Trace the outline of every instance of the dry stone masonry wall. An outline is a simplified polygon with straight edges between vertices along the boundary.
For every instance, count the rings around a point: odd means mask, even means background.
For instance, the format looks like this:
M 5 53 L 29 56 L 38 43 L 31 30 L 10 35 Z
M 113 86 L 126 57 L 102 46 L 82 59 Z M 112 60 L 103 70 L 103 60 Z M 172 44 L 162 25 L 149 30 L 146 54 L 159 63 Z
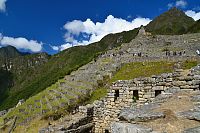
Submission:
M 97 101 L 95 104 L 94 113 L 95 133 L 111 132 L 110 131 L 110 123 L 115 122 L 119 121 L 118 117 L 121 111 L 122 110 L 129 107 L 134 106 L 140 106 L 150 102 L 154 100 L 156 96 L 162 93 L 163 94 L 170 94 L 175 93 L 181 91 L 190 91 L 199 90 L 200 88 L 200 78 L 199 71 L 195 71 L 200 68 L 200 66 L 198 66 L 186 73 L 181 69 L 174 70 L 176 71 L 172 73 L 165 73 L 158 76 L 152 75 L 154 76 L 143 78 L 138 78 L 131 80 L 120 80 L 112 84 L 106 98 L 101 101 Z

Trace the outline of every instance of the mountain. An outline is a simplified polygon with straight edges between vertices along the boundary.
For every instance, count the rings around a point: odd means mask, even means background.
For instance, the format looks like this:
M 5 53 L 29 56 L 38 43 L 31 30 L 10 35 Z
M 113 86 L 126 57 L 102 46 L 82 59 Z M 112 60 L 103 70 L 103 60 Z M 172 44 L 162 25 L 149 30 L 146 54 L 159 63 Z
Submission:
M 12 107 L 17 104 L 20 99 L 26 99 L 40 92 L 55 83 L 58 79 L 62 78 L 66 75 L 77 69 L 81 66 L 88 63 L 92 60 L 99 54 L 119 46 L 123 43 L 129 42 L 138 34 L 138 28 L 130 31 L 114 34 L 110 34 L 104 37 L 101 41 L 85 46 L 79 46 L 70 48 L 52 56 L 48 56 L 44 54 L 39 54 L 20 56 L 12 59 L 16 67 L 17 68 L 23 68 L 21 69 L 14 69 L 14 71 L 10 71 L 12 75 L 14 72 L 14 81 L 17 81 L 8 89 L 11 90 L 2 95 L 0 101 L 0 110 L 8 109 L 8 108 Z M 42 62 L 39 65 L 35 64 L 37 59 Z M 32 60 L 33 67 L 27 67 Z M 24 62 L 24 64 L 18 63 L 19 62 Z M 22 59 L 24 61 L 18 61 Z M 20 72 L 20 75 L 17 73 Z
M 10 46 L 5 47 L 1 48 L 0 49 L 0 96 L 0 105 L 3 105 L 4 101 L 13 94 L 22 90 L 23 90 L 24 85 L 29 84 L 33 81 L 36 75 L 35 74 L 38 68 L 42 65 L 48 61 L 49 57 L 50 56 L 45 53 L 42 53 L 32 54 L 20 52 L 14 47 Z
M 198 45 L 198 42 L 194 42 L 192 46 L 188 44 L 184 46 L 184 41 L 188 42 L 187 40 L 196 40 L 192 37 L 199 38 L 198 34 L 193 36 L 182 36 L 175 38 L 177 36 L 164 36 L 164 38 L 150 35 L 145 38 L 141 38 L 139 37 L 134 40 L 133 39 L 137 36 L 139 28 L 136 29 L 115 34 L 110 34 L 106 36 L 98 42 L 85 46 L 78 46 L 69 48 L 57 54 L 51 56 L 45 53 L 27 54 L 21 53 L 15 48 L 10 46 L 1 48 L 0 49 L 0 111 L 14 107 L 18 102 L 19 100 L 24 99 L 26 100 L 25 104 L 16 108 L 11 109 L 5 117 L 0 117 L 0 126 L 2 119 L 6 118 L 11 119 L 15 116 L 19 119 L 18 121 L 22 122 L 31 120 L 35 116 L 39 114 L 45 114 L 47 117 L 60 115 L 59 107 L 68 107 L 73 109 L 73 105 L 77 105 L 84 101 L 95 88 L 99 87 L 103 87 L 107 81 L 109 76 L 117 71 L 121 67 L 120 63 L 133 60 L 134 61 L 144 59 L 138 56 L 141 55 L 141 51 L 138 54 L 138 50 L 141 50 L 146 51 L 147 58 L 150 55 L 156 55 L 152 57 L 167 56 L 163 53 L 166 48 L 174 52 L 183 54 L 182 46 L 186 48 L 190 47 L 189 51 L 195 56 L 196 55 L 195 50 Z M 181 11 L 175 8 L 174 8 L 158 17 L 145 27 L 146 29 L 154 34 L 183 34 L 189 27 L 196 26 L 194 20 L 187 16 Z M 96 84 L 91 83 L 91 78 Z M 141 66 L 145 66 L 145 63 L 141 63 Z M 138 75 L 142 73 L 137 70 Z M 183 20 L 181 22 L 178 18 Z M 187 50 L 184 51 L 188 54 Z M 184 30 L 180 30 L 183 28 L 184 26 Z M 169 40 L 173 40 L 170 43 Z M 84 94 L 87 94 L 86 98 Z M 173 29 L 175 27 L 178 29 Z
M 157 17 L 146 26 L 146 30 L 152 33 L 157 34 L 165 35 L 168 34 L 172 35 L 177 34 L 183 34 L 187 32 L 188 30 L 195 22 L 192 18 L 187 16 L 184 12 L 174 7 L 175 8 L 172 8 L 168 11 L 164 13 Z
M 189 28 L 188 33 L 200 33 L 200 20 L 196 21 L 194 25 L 193 25 Z
M 0 66 L 2 66 L 3 70 L 7 70 L 7 77 L 12 79 L 8 80 L 10 84 L 5 83 L 5 85 L 8 85 L 5 90 L 3 95 L 0 98 L 0 110 L 7 109 L 12 107 L 17 104 L 18 100 L 22 99 L 26 99 L 40 92 L 53 84 L 61 78 L 75 70 L 94 59 L 100 54 L 106 52 L 107 50 L 115 48 L 121 46 L 121 44 L 130 42 L 131 40 L 135 38 L 139 30 L 137 29 L 132 30 L 115 34 L 110 34 L 106 36 L 98 42 L 85 46 L 78 46 L 70 48 L 52 56 L 50 56 L 44 53 L 37 54 L 23 55 L 21 54 L 17 55 L 18 52 L 14 51 L 12 55 L 11 62 L 7 61 L 2 63 L 0 61 Z M 156 18 L 146 26 L 146 30 L 154 34 L 182 34 L 186 32 L 195 22 L 193 19 L 185 15 L 185 13 L 176 8 L 173 8 L 161 15 Z M 10 70 L 9 66 L 13 66 L 11 70 Z
M 8 47 L 4 47 L 0 48 L 0 59 L 4 59 L 7 58 L 5 59 L 9 58 L 13 58 L 19 56 L 21 56 L 23 54 L 19 52 L 15 47 L 11 46 L 6 46 Z

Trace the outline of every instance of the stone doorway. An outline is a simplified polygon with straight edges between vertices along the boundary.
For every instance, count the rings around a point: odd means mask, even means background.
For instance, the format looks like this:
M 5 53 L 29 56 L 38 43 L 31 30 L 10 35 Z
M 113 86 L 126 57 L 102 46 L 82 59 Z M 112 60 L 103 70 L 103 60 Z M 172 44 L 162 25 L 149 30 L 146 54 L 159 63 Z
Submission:
M 108 129 L 105 129 L 105 133 L 110 133 Z
M 119 96 L 119 90 L 115 90 L 114 99 L 115 102 Z
M 133 100 L 139 100 L 139 94 L 138 90 L 133 90 Z
M 162 92 L 162 90 L 155 90 L 155 97 L 161 94 Z

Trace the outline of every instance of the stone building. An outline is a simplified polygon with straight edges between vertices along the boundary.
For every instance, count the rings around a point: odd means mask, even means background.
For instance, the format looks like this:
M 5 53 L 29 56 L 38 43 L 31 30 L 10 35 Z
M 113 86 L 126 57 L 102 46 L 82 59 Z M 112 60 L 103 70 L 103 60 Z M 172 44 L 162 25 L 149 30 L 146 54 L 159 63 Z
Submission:
M 144 26 L 141 26 L 139 32 L 138 31 L 138 36 L 142 36 L 151 35 L 151 33 L 150 32 L 146 32 Z
M 182 69 L 177 69 L 174 73 L 170 73 L 162 74 L 158 76 L 154 76 L 143 78 L 138 78 L 131 80 L 120 80 L 112 84 L 106 98 L 101 101 L 98 101 L 95 103 L 94 112 L 95 133 L 108 133 L 111 131 L 110 127 L 110 123 L 119 121 L 118 117 L 122 109 L 124 109 L 133 106 L 137 107 L 138 106 L 143 105 L 152 101 L 157 96 L 162 93 L 163 94 L 170 94 L 175 93 L 181 91 L 188 91 L 199 90 L 200 80 L 200 76 L 193 73 L 192 70 L 186 75 L 184 74 Z

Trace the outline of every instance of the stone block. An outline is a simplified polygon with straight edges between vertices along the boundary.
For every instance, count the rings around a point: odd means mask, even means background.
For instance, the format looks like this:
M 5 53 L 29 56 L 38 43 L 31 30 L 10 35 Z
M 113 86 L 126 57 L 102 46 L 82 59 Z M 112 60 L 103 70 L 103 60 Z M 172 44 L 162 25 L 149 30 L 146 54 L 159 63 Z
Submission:
M 185 86 L 180 86 L 181 89 L 190 89 L 190 86 L 188 85 L 183 85 Z
M 185 81 L 174 81 L 172 84 L 175 86 L 183 86 L 187 84 L 187 82 Z
M 164 90 L 164 87 L 162 86 L 155 86 L 151 89 L 154 90 Z

